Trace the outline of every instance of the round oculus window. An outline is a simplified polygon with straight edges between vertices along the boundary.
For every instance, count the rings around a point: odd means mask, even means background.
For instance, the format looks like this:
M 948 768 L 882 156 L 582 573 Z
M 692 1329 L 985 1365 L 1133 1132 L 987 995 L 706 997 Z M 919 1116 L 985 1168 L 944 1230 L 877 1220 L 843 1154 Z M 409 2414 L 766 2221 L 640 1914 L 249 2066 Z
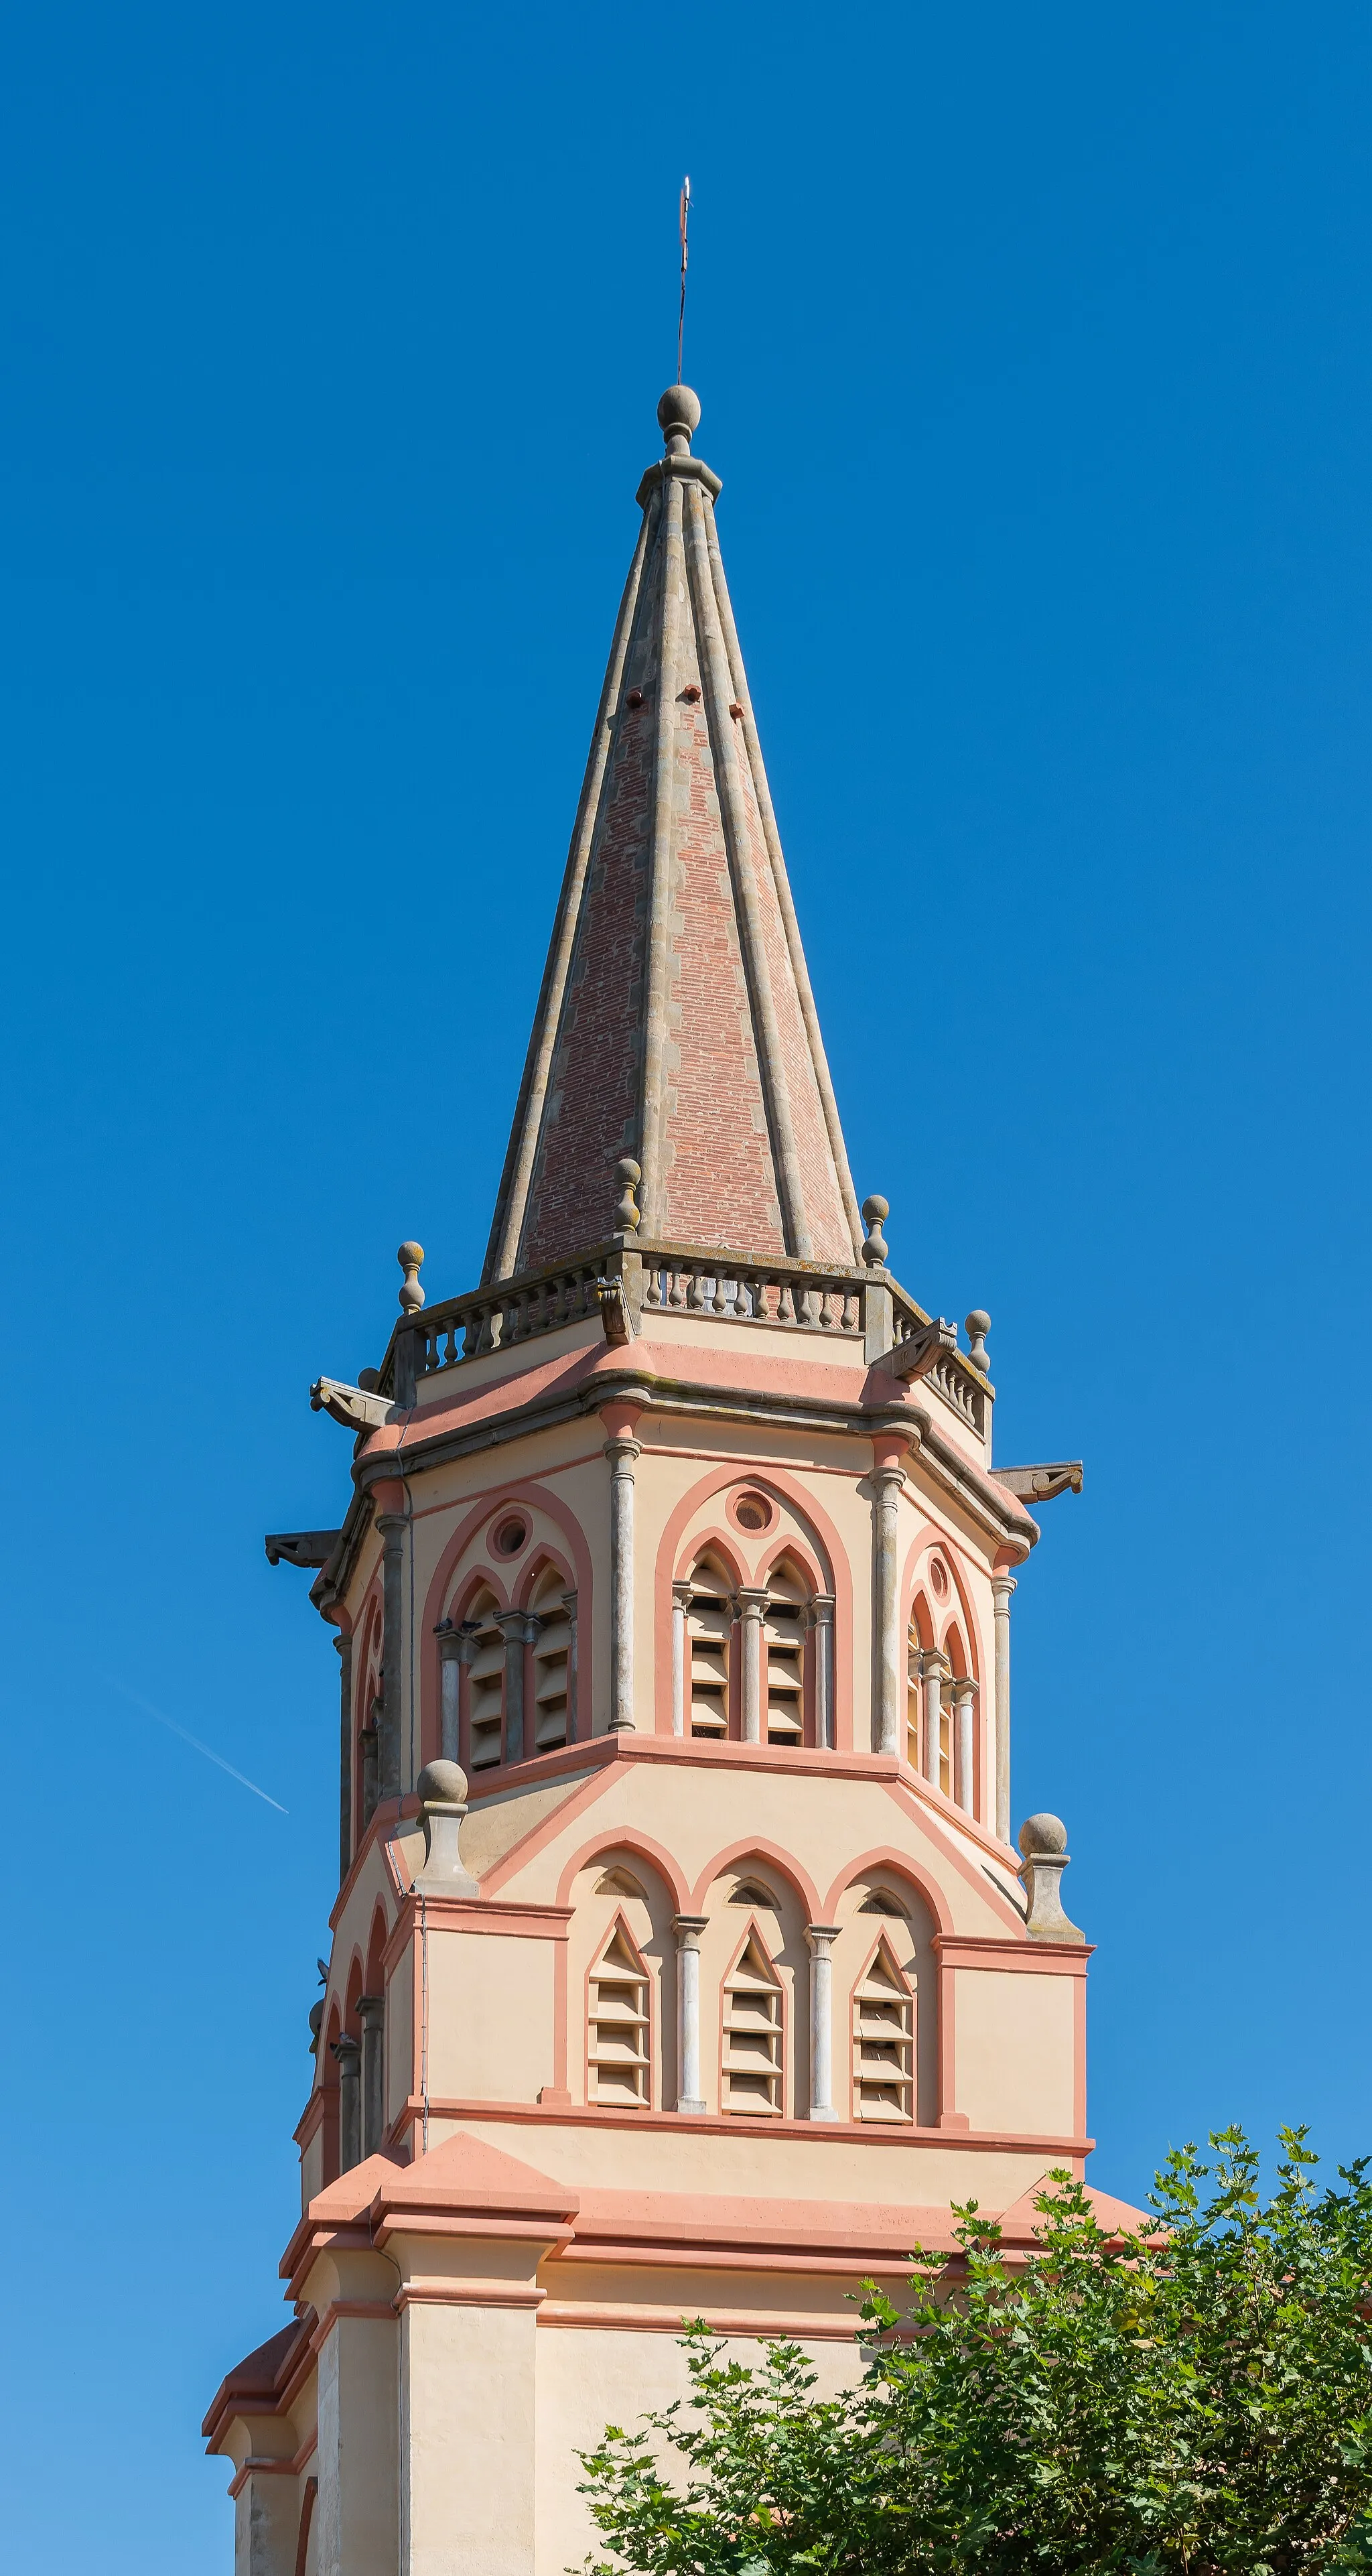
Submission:
M 498 1522 L 493 1534 L 493 1545 L 496 1552 L 504 1557 L 512 1557 L 524 1547 L 530 1534 L 528 1521 L 518 1515 L 512 1515 Z
M 750 1533 L 758 1533 L 767 1530 L 774 1516 L 773 1507 L 767 1497 L 759 1493 L 745 1492 L 738 1497 L 734 1506 L 734 1517 L 741 1528 Z
M 933 1589 L 941 1600 L 947 1596 L 949 1589 L 949 1579 L 947 1571 L 940 1559 L 934 1558 L 931 1564 L 931 1578 Z

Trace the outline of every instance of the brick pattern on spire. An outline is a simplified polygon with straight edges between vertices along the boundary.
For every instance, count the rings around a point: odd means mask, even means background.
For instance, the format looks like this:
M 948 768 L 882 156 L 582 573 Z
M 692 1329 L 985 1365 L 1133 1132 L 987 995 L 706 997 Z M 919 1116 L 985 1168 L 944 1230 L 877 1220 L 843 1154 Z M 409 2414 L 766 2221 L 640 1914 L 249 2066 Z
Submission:
M 713 521 L 718 479 L 688 451 L 700 408 L 688 388 L 673 388 L 658 407 L 668 451 L 639 487 L 644 522 L 621 609 L 483 1273 L 487 1280 L 547 1266 L 603 1240 L 612 1227 L 615 1160 L 630 1154 L 642 1165 L 640 1239 L 755 1255 L 855 1263 L 863 1235 L 765 779 Z

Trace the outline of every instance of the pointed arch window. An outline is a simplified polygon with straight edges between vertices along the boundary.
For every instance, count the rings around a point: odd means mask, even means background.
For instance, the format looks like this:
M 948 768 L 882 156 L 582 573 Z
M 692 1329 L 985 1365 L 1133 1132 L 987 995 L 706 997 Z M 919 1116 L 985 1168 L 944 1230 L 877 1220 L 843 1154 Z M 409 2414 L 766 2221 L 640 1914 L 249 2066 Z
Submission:
M 496 1623 L 498 1604 L 494 1593 L 486 1586 L 469 1603 L 463 1624 L 470 1641 L 468 1669 L 469 1709 L 469 1768 L 474 1771 L 498 1764 L 502 1757 L 506 1652 L 503 1633 Z
M 782 2110 L 784 2016 L 781 1983 L 755 1923 L 750 1929 L 733 1968 L 724 1981 L 722 2024 L 722 2109 L 727 2113 L 757 2116 L 778 2115 Z
M 627 2106 L 647 2106 L 650 2100 L 649 1975 L 621 1915 L 617 1917 L 591 1969 L 588 2005 L 588 2090 L 591 2101 Z
M 691 1570 L 685 1616 L 690 1734 L 699 1737 L 722 1737 L 728 1733 L 733 1617 L 732 1585 L 723 1568 L 707 1555 Z
M 540 1623 L 533 1644 L 534 1681 L 533 1750 L 539 1752 L 567 1744 L 574 1734 L 575 1646 L 575 1594 L 565 1591 L 563 1575 L 553 1566 L 544 1568 L 528 1604 Z
M 853 1995 L 853 2116 L 860 2121 L 913 2122 L 914 2110 L 914 1995 L 884 1935 Z
M 911 1769 L 918 1773 L 920 1768 L 921 1698 L 921 1645 L 917 1627 L 912 1620 L 909 1627 L 907 1641 L 906 1737 L 906 1757 Z
M 766 1739 L 771 1744 L 800 1744 L 804 1737 L 804 1657 L 810 1586 L 791 1560 L 783 1557 L 768 1578 L 766 1607 L 763 1618 L 763 1640 L 765 1657 L 764 1698 Z

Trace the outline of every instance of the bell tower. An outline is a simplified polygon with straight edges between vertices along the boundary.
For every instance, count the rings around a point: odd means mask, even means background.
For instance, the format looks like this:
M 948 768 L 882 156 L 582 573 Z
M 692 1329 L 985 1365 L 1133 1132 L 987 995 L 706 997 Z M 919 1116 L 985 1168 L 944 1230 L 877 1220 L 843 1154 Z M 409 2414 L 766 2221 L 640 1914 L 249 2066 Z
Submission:
M 310 1402 L 351 1434 L 351 1494 L 337 1530 L 272 1535 L 268 1555 L 307 1568 L 341 1660 L 340 1885 L 300 2127 L 301 2211 L 280 2264 L 290 2321 L 224 2379 L 204 2430 L 231 2465 L 242 2569 L 258 2576 L 557 2576 L 587 2550 L 575 2450 L 681 2388 L 680 2320 L 702 2313 L 746 2353 L 766 2334 L 800 2339 L 832 2382 L 856 2369 L 851 2291 L 873 2274 L 899 2296 L 909 2246 L 949 2244 L 950 2202 L 974 2196 L 1026 2243 L 1044 2171 L 1085 2160 L 1084 1940 L 1062 1911 L 1063 1827 L 1040 1815 L 1011 1840 L 1010 1621 L 1017 1572 L 1040 1535 L 1030 1507 L 1081 1484 L 1079 1465 L 994 1466 L 986 1313 L 957 1328 L 915 1302 L 889 1267 L 884 1198 L 856 1199 L 765 773 L 716 530 L 719 479 L 691 450 L 701 407 L 680 385 L 658 405 L 666 452 L 649 468 L 480 1284 L 428 1304 L 418 1244 L 401 1246 L 400 1315 L 379 1368 L 315 1383 Z

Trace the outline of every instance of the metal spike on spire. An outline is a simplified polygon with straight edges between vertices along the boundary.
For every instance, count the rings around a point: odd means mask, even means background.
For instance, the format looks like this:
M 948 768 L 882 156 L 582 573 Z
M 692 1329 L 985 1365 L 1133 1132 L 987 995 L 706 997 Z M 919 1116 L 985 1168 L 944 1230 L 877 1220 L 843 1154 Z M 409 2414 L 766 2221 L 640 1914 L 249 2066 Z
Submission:
M 677 384 L 682 384 L 684 321 L 688 259 L 688 226 L 690 206 L 690 180 L 687 174 L 683 181 L 679 206 L 680 265 L 680 285 Z

